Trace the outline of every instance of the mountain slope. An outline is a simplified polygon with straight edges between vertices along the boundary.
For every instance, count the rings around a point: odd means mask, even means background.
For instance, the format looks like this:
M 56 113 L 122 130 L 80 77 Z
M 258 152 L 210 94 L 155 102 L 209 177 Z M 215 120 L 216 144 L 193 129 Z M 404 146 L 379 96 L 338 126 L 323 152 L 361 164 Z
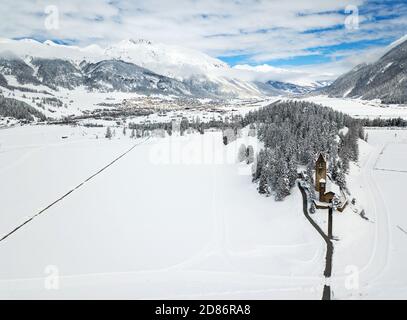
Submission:
M 125 40 L 105 48 L 95 45 L 91 45 L 83 48 L 75 46 L 61 45 L 50 41 L 40 42 L 28 39 L 20 40 L 0 39 L 0 59 L 5 63 L 10 60 L 21 65 L 21 71 L 17 71 L 15 66 L 6 70 L 0 65 L 0 71 L 3 75 L 14 74 L 18 80 L 23 79 L 25 83 L 46 85 L 52 88 L 61 88 L 71 89 L 84 84 L 83 80 L 80 75 L 81 69 L 85 64 L 96 64 L 102 61 L 114 60 L 132 64 L 148 70 L 156 74 L 182 82 L 184 87 L 188 87 L 189 94 L 206 97 L 241 98 L 302 93 L 304 89 L 291 84 L 279 83 L 280 88 L 275 88 L 277 81 L 271 81 L 267 83 L 252 81 L 244 77 L 240 78 L 235 69 L 218 59 L 209 56 L 201 52 L 181 47 L 156 43 L 146 40 Z M 150 91 L 137 86 L 137 92 Z M 170 90 L 160 92 L 166 95 Z M 175 91 L 186 92 L 179 88 Z
M 0 75 L 16 77 L 10 82 L 16 87 L 23 85 L 38 86 L 42 85 L 57 91 L 61 88 L 69 90 L 73 90 L 82 86 L 93 91 L 106 91 L 131 92 L 142 94 L 182 95 L 210 98 L 247 98 L 282 95 L 295 95 L 307 93 L 315 89 L 314 87 L 305 87 L 293 84 L 276 81 L 259 82 L 255 81 L 250 81 L 251 77 L 244 77 L 226 63 L 198 51 L 180 47 L 155 43 L 145 40 L 125 40 L 105 48 L 96 45 L 92 45 L 83 48 L 75 46 L 61 45 L 50 41 L 40 42 L 28 39 L 18 40 L 0 39 Z
M 52 59 L 36 58 L 31 61 L 31 63 L 36 70 L 36 75 L 39 81 L 45 85 L 52 88 L 58 87 L 62 87 L 68 89 L 72 89 L 83 84 L 82 74 L 80 70 L 68 61 L 60 59 Z
M 371 64 L 363 64 L 358 66 L 346 74 L 340 77 L 330 86 L 322 90 L 322 92 L 336 97 L 343 97 L 360 98 L 370 100 L 375 99 L 379 99 L 384 103 L 394 104 L 399 104 L 407 103 L 407 41 L 403 41 L 392 48 L 376 62 Z
M 10 117 L 21 120 L 32 121 L 36 118 L 40 120 L 45 120 L 46 118 L 43 113 L 40 112 L 31 106 L 24 102 L 14 99 L 10 98 L 6 98 L 0 95 L 0 117 Z
M 43 43 L 30 39 L 18 40 L 0 39 L 0 72 L 4 75 L 15 75 L 19 83 L 23 82 L 37 85 L 41 83 L 53 87 L 61 87 L 70 89 L 82 84 L 79 73 L 81 67 L 85 64 L 96 64 L 102 61 L 114 60 L 121 61 L 144 68 L 157 75 L 171 78 L 187 87 L 190 94 L 209 97 L 245 97 L 262 95 L 255 85 L 248 82 L 237 79 L 230 75 L 231 67 L 219 60 L 197 51 L 180 47 L 154 43 L 144 40 L 126 40 L 105 48 L 93 45 L 83 48 L 75 46 L 60 45 L 47 40 Z M 139 86 L 138 92 L 149 91 L 149 87 L 144 90 Z M 186 93 L 184 89 L 179 88 L 175 91 Z M 160 92 L 164 95 L 172 91 L 170 90 Z M 12 67 L 6 64 L 12 60 Z
M 94 64 L 93 63 L 85 65 L 83 69 L 84 77 L 84 83 L 88 88 L 93 90 L 129 92 L 134 92 L 148 94 L 156 93 L 157 94 L 161 93 L 179 95 L 191 95 L 191 90 L 185 84 L 177 80 L 156 74 L 146 69 L 130 63 L 119 60 L 105 60 Z
M 315 90 L 315 87 L 307 86 L 302 86 L 291 83 L 282 82 L 280 81 L 276 81 L 270 80 L 265 83 L 265 85 L 271 89 L 272 89 L 281 94 L 290 94 L 294 95 L 305 94 Z
M 182 81 L 157 74 L 149 70 L 128 62 L 120 60 L 103 60 L 94 63 L 83 61 L 78 66 L 72 61 L 59 59 L 26 57 L 26 62 L 18 57 L 0 58 L 0 87 L 10 88 L 5 76 L 10 76 L 14 77 L 19 86 L 32 85 L 31 90 L 36 86 L 45 86 L 56 91 L 60 88 L 74 90 L 83 85 L 87 90 L 103 92 L 132 92 L 140 94 L 158 94 L 184 96 L 209 97 L 226 96 L 219 89 L 218 85 L 196 77 L 192 77 L 186 80 Z M 13 88 L 24 89 L 24 87 L 15 87 Z
M 30 84 L 39 85 L 40 81 L 34 76 L 35 70 L 21 59 L 17 57 L 5 58 L 0 58 L 0 72 L 3 76 L 7 75 L 11 75 L 15 76 L 18 83 L 23 85 L 26 84 Z
M 183 80 L 198 75 L 204 75 L 209 78 L 218 76 L 229 69 L 228 65 L 219 60 L 197 51 L 181 47 L 156 43 L 142 39 L 137 40 L 129 39 L 120 42 L 112 46 L 107 47 L 104 51 L 104 55 L 112 58 L 130 62 L 168 77 L 175 78 L 179 80 Z

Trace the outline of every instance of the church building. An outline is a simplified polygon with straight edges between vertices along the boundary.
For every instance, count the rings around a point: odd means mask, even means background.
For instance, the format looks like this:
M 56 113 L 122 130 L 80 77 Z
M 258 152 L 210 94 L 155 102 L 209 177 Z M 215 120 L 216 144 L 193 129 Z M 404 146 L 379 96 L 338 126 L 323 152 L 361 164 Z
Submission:
M 316 175 L 315 180 L 316 185 L 315 186 L 317 192 L 318 190 L 319 194 L 319 201 L 328 203 L 331 202 L 335 195 L 335 194 L 336 193 L 331 190 L 327 190 L 327 182 L 328 184 L 327 175 L 327 161 L 323 153 L 320 153 L 316 162 L 315 175 Z

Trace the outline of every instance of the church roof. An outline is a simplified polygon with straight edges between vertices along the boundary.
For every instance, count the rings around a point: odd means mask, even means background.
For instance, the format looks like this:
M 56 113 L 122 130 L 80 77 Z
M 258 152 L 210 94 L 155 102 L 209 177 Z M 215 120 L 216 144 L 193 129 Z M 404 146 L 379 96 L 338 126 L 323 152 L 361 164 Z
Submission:
M 316 159 L 317 163 L 322 157 L 322 161 L 323 159 L 326 163 L 327 161 L 326 155 L 322 152 L 319 152 Z
M 332 192 L 333 193 L 339 196 L 341 195 L 341 192 L 340 187 L 329 179 L 328 178 L 328 182 L 326 184 L 326 193 Z

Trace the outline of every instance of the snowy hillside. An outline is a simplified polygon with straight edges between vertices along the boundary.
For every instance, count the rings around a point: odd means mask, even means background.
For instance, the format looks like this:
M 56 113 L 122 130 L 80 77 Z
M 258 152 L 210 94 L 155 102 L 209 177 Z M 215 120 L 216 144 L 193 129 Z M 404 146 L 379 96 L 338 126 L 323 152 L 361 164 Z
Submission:
M 335 97 L 347 97 L 369 99 L 367 100 L 380 99 L 383 103 L 394 104 L 402 104 L 407 103 L 407 72 L 405 66 L 407 59 L 407 40 L 404 37 L 389 47 L 388 52 L 376 62 L 371 64 L 363 64 L 359 65 L 349 72 L 338 78 L 331 86 L 321 91 Z
M 196 75 L 206 75 L 210 77 L 225 73 L 230 66 L 217 59 L 211 57 L 198 51 L 180 47 L 161 44 L 141 39 L 137 40 L 129 39 L 120 42 L 112 46 L 106 48 L 103 55 L 122 60 L 127 61 L 151 70 L 158 73 L 181 80 Z
M 145 40 L 126 40 L 105 48 L 95 45 L 91 45 L 85 48 L 57 44 L 51 41 L 40 42 L 28 39 L 18 40 L 0 39 L 0 75 L 15 75 L 19 84 L 31 83 L 35 85 L 43 84 L 47 86 L 60 86 L 72 89 L 87 81 L 81 78 L 89 77 L 83 69 L 86 65 L 98 63 L 102 61 L 119 61 L 126 62 L 134 68 L 141 67 L 158 76 L 170 78 L 173 83 L 179 82 L 175 91 L 163 90 L 158 85 L 158 91 L 163 94 L 185 94 L 210 97 L 250 97 L 262 95 L 255 84 L 233 77 L 229 66 L 221 61 L 197 51 L 180 47 L 158 44 Z M 131 85 L 132 91 L 140 93 L 147 92 L 151 89 L 142 82 L 135 85 Z M 53 72 L 50 77 L 44 77 L 42 70 L 48 66 L 54 69 L 58 65 L 58 72 Z M 112 89 L 124 92 L 128 91 L 129 85 L 123 87 L 116 87 Z M 107 86 L 103 82 L 98 87 L 111 88 L 111 83 Z M 121 74 L 118 76 L 126 78 L 128 74 Z M 57 76 L 56 82 L 51 81 Z M 153 83 L 159 80 L 152 80 Z
M 147 40 L 140 39 L 136 40 L 131 39 L 122 41 L 116 44 L 103 48 L 97 45 L 91 45 L 83 48 L 76 46 L 63 45 L 55 43 L 49 40 L 42 43 L 38 41 L 29 39 L 18 40 L 4 39 L 0 39 L 0 51 L 4 57 L 7 53 L 9 57 L 14 56 L 24 58 L 34 57 L 48 59 L 59 59 L 72 61 L 78 66 L 82 61 L 93 62 L 97 62 L 102 60 L 113 59 L 121 60 L 135 64 L 163 75 L 181 80 L 198 74 L 207 75 L 216 75 L 229 68 L 228 65 L 219 60 L 197 51 L 181 47 L 173 46 L 157 43 L 153 43 Z
M 264 83 L 256 82 L 257 86 L 263 90 L 261 91 L 268 95 L 280 95 L 284 94 L 293 95 L 300 95 L 309 93 L 315 90 L 326 86 L 326 82 L 318 82 L 311 85 L 303 86 L 296 84 L 278 81 L 270 80 Z
M 297 95 L 311 92 L 328 84 L 327 82 L 315 82 L 303 84 L 282 82 L 270 79 L 256 80 L 250 76 L 240 73 L 246 69 L 242 68 L 232 68 L 227 64 L 217 59 L 198 51 L 182 47 L 157 43 L 142 39 L 136 40 L 130 39 L 124 40 L 104 48 L 97 45 L 91 45 L 84 47 L 58 44 L 48 40 L 42 43 L 35 40 L 27 39 L 20 40 L 0 39 L 0 86 L 4 88 L 5 76 L 15 76 L 18 84 L 23 85 L 32 84 L 37 86 L 42 84 L 53 89 L 61 87 L 72 90 L 87 83 L 88 74 L 84 70 L 87 66 L 97 64 L 103 61 L 126 63 L 133 69 L 142 68 L 159 77 L 167 77 L 166 82 L 172 82 L 171 87 L 177 86 L 176 90 L 163 90 L 160 86 L 152 88 L 147 85 L 144 78 L 140 83 L 134 83 L 134 75 L 131 76 L 131 85 L 116 86 L 109 82 L 107 84 L 100 79 L 97 85 L 91 80 L 93 85 L 90 89 L 132 92 L 143 94 L 154 92 L 166 95 L 173 94 L 178 95 L 183 94 L 201 97 L 232 98 L 247 98 L 271 96 Z M 128 72 L 117 76 L 127 79 Z M 103 78 L 110 78 L 112 74 L 107 74 Z M 160 80 L 154 79 L 152 83 L 156 83 Z

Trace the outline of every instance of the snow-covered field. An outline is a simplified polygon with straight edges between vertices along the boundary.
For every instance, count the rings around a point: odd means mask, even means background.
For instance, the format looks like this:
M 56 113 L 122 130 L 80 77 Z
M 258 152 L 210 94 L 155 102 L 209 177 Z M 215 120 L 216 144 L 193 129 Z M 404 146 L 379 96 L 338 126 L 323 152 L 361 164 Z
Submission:
M 325 251 L 325 243 L 302 214 L 302 197 L 297 187 L 283 203 L 260 196 L 251 182 L 249 166 L 236 163 L 237 151 L 241 143 L 256 145 L 256 139 L 249 137 L 244 130 L 243 137 L 225 147 L 220 132 L 147 139 L 131 139 L 118 127 L 112 140 L 104 139 L 105 129 L 62 126 L 24 126 L 0 130 L 0 191 L 1 197 L 0 234 L 1 238 L 76 187 L 73 192 L 0 242 L 0 298 L 164 298 L 321 299 Z M 352 165 L 347 184 L 357 204 L 348 206 L 344 213 L 334 213 L 334 246 L 332 288 L 334 299 L 407 298 L 407 220 L 404 210 L 404 183 L 407 172 L 407 130 L 368 129 L 369 142 L 360 141 L 360 162 Z M 320 209 L 313 217 L 326 230 L 327 212 Z M 91 176 L 132 147 L 131 151 L 101 173 L 86 181 Z M 366 215 L 366 220 L 360 214 L 363 209 Z M 57 283 L 57 289 L 48 286 Z
M 0 234 L 4 235 L 76 186 L 134 145 L 138 144 L 132 151 L 4 240 L 0 242 L 0 298 L 261 298 L 298 298 L 321 299 L 325 250 L 322 240 L 302 214 L 302 198 L 297 188 L 284 203 L 259 196 L 248 175 L 250 168 L 236 162 L 237 150 L 241 142 L 254 143 L 253 138 L 245 137 L 225 147 L 219 132 L 161 139 L 135 140 L 122 136 L 121 130 L 112 141 L 103 138 L 104 128 L 84 129 L 79 127 L 49 126 L 28 126 L 0 130 L 0 168 L 2 209 L 1 213 Z
M 377 225 L 375 235 L 375 257 L 373 262 L 377 261 L 380 266 L 376 271 L 375 278 L 365 283 L 365 290 L 369 293 L 368 298 L 393 299 L 406 299 L 407 295 L 407 261 L 407 218 L 404 207 L 406 194 L 405 185 L 407 170 L 407 130 L 369 130 L 369 142 L 379 152 L 373 168 L 372 177 L 375 189 L 374 193 L 377 212 L 374 220 Z
M 332 98 L 325 96 L 312 96 L 301 100 L 312 102 L 333 108 L 333 109 L 350 115 L 357 118 L 396 118 L 400 117 L 406 119 L 407 119 L 407 106 L 403 105 L 383 105 L 378 101 L 373 101 L 357 99 L 343 98 Z
M 407 219 L 404 208 L 405 188 L 404 186 L 407 168 L 407 130 L 396 130 L 368 129 L 369 143 L 360 141 L 360 160 L 358 165 L 352 165 L 351 172 L 348 178 L 348 185 L 352 194 L 357 200 L 356 205 L 350 205 L 344 213 L 334 213 L 333 234 L 339 240 L 334 242 L 333 274 L 332 287 L 334 294 L 334 298 L 345 299 L 407 299 L 407 275 L 405 271 L 407 267 Z M 327 212 L 318 212 L 320 222 L 325 226 Z M 363 209 L 368 220 L 362 218 L 359 214 Z

